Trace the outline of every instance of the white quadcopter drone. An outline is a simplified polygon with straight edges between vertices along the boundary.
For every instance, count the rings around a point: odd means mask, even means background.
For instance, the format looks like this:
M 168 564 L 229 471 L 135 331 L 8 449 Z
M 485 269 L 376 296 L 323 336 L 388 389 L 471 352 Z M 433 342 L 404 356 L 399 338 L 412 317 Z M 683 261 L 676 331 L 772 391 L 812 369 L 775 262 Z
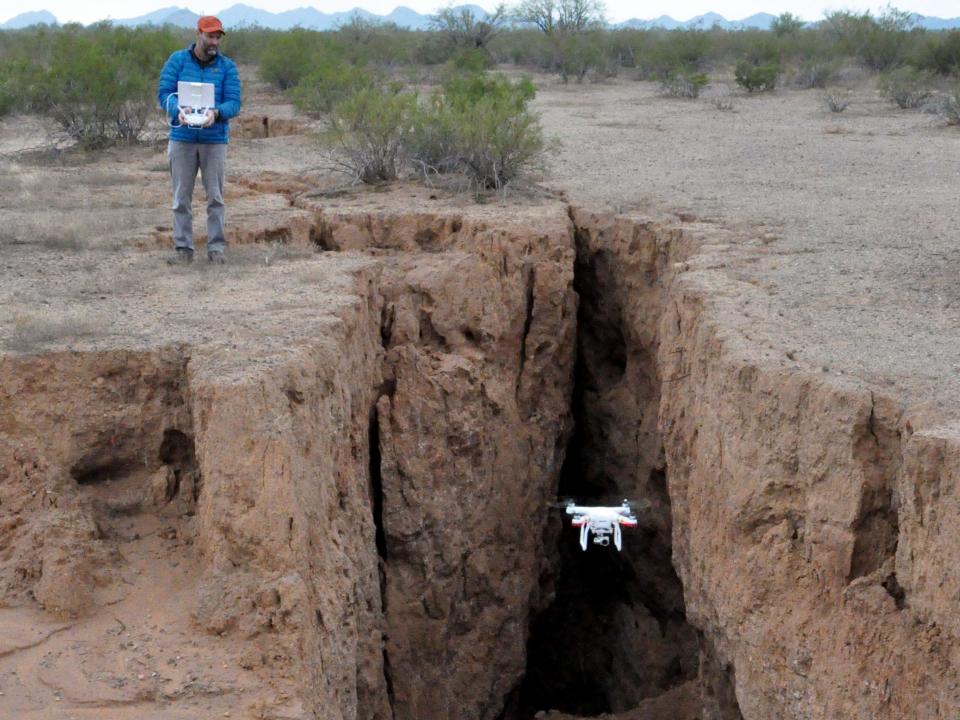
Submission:
M 566 513 L 572 516 L 571 526 L 580 528 L 580 547 L 586 552 L 588 543 L 588 537 L 592 532 L 594 544 L 604 547 L 609 546 L 611 533 L 615 547 L 619 552 L 622 548 L 622 538 L 621 527 L 637 527 L 637 518 L 633 515 L 629 502 L 625 499 L 619 507 L 591 506 L 580 506 L 571 501 L 566 504 Z

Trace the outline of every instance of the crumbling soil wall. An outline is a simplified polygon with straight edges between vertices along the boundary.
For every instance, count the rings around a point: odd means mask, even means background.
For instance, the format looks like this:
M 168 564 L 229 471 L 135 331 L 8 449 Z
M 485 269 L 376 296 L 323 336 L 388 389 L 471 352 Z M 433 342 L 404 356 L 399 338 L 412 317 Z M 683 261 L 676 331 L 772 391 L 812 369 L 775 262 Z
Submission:
M 609 610 L 585 637 L 562 636 L 594 664 L 600 706 L 624 717 L 661 717 L 697 706 L 704 720 L 953 717 L 960 711 L 955 653 L 957 576 L 956 429 L 857 382 L 815 372 L 759 347 L 725 322 L 723 299 L 731 281 L 702 259 L 698 230 L 546 204 L 528 215 L 500 216 L 498 210 L 392 213 L 370 208 L 370 202 L 297 197 L 297 217 L 313 219 L 298 241 L 357 258 L 337 292 L 350 296 L 327 320 L 238 348 L 222 328 L 213 342 L 140 351 L 69 352 L 0 358 L 0 597 L 4 609 L 37 603 L 54 616 L 74 618 L 56 657 L 83 670 L 75 632 L 149 587 L 148 559 L 176 552 L 188 599 L 166 631 L 236 659 L 238 668 L 182 672 L 173 690 L 144 672 L 115 688 L 92 671 L 75 703 L 176 703 L 191 718 L 210 711 L 186 703 L 227 692 L 219 708 L 245 707 L 262 715 L 307 718 L 494 718 L 522 706 L 523 676 L 541 676 L 536 702 L 550 708 L 549 681 L 568 682 L 576 668 L 561 664 L 556 676 L 528 664 L 529 631 L 585 567 L 561 566 L 553 553 L 559 525 L 545 509 L 563 482 L 580 492 L 621 494 L 644 501 L 639 532 L 625 538 L 621 583 L 601 598 Z M 143 624 L 144 641 L 168 650 L 156 625 Z M 113 663 L 115 637 L 90 654 Z M 214 676 L 232 676 L 230 689 L 214 689 Z M 576 376 L 578 433 L 571 431 Z M 603 652 L 585 652 L 599 636 Z
M 546 504 L 554 497 L 570 422 L 569 410 L 576 321 L 576 299 L 572 288 L 574 245 L 571 228 L 561 205 L 555 204 L 536 230 L 522 223 L 492 223 L 468 217 L 423 214 L 399 216 L 324 213 L 319 238 L 326 249 L 386 253 L 380 333 L 385 353 L 384 380 L 374 422 L 379 448 L 383 542 L 384 594 L 388 677 L 395 718 L 494 718 L 501 712 L 505 697 L 523 675 L 530 608 L 536 606 Z
M 353 718 L 386 718 L 391 716 L 383 675 L 380 574 L 376 551 L 369 476 L 368 421 L 381 375 L 382 353 L 379 340 L 378 270 L 373 266 L 358 276 L 358 300 L 343 321 L 325 327 L 323 337 L 305 338 L 276 361 L 262 363 L 256 372 L 229 366 L 199 352 L 191 363 L 191 385 L 199 463 L 204 477 L 204 495 L 198 511 L 198 526 L 207 574 L 195 613 L 198 626 L 208 633 L 230 635 L 247 645 L 247 668 L 271 674 L 291 672 L 308 717 Z
M 12 539 L 3 557 L 6 604 L 36 600 L 82 626 L 103 614 L 105 603 L 123 602 L 128 582 L 144 595 L 150 579 L 131 571 L 130 554 L 144 532 L 161 534 L 142 556 L 175 549 L 189 568 L 190 601 L 178 611 L 177 643 L 198 633 L 202 644 L 232 649 L 222 669 L 191 669 L 180 691 L 170 691 L 166 669 L 133 675 L 136 687 L 117 695 L 104 679 L 86 678 L 82 702 L 176 702 L 201 691 L 221 707 L 243 707 L 266 716 L 342 718 L 495 717 L 523 672 L 530 607 L 536 604 L 546 502 L 554 497 L 567 435 L 576 319 L 571 228 L 563 204 L 553 203 L 539 225 L 412 213 L 373 221 L 363 212 L 327 213 L 317 230 L 325 249 L 352 252 L 357 269 L 341 282 L 352 300 L 308 335 L 263 336 L 262 347 L 232 344 L 228 327 L 213 333 L 214 342 L 152 352 L 4 358 L 3 489 L 2 526 Z M 107 500 L 104 517 L 125 517 L 124 532 L 102 531 L 97 502 L 84 494 L 96 484 Z M 49 514 L 38 512 L 48 487 L 63 490 Z M 89 596 L 75 591 L 81 564 L 90 565 Z M 175 654 L 173 640 L 143 629 L 166 653 Z M 123 508 L 110 504 L 119 482 L 127 499 Z M 44 532 L 52 527 L 70 528 L 54 538 Z
M 0 512 L 4 518 L 0 530 L 0 603 L 8 606 L 34 600 L 53 614 L 72 615 L 89 613 L 114 579 L 110 552 L 100 541 L 104 533 L 104 515 L 112 509 L 98 498 L 97 488 L 138 472 L 142 480 L 165 465 L 161 450 L 166 433 L 177 432 L 191 436 L 191 416 L 185 386 L 185 356 L 178 348 L 171 348 L 152 353 L 125 351 L 82 354 L 56 353 L 39 357 L 0 356 Z M 133 501 L 149 501 L 149 483 L 145 484 L 143 495 Z
M 682 580 L 687 617 L 703 634 L 708 657 L 701 670 L 707 717 L 742 713 L 743 718 L 868 718 L 951 717 L 957 713 L 956 672 L 945 592 L 953 576 L 947 557 L 954 542 L 941 523 L 954 505 L 942 488 L 952 464 L 953 432 L 943 429 L 916 432 L 926 419 L 921 411 L 905 411 L 896 400 L 854 382 L 811 372 L 761 348 L 723 324 L 722 299 L 729 283 L 688 252 L 691 245 L 670 228 L 652 231 L 662 239 L 665 292 L 659 324 L 657 359 L 660 386 L 659 431 L 664 445 L 672 523 L 674 565 Z M 710 703 L 724 692 L 709 691 L 723 675 L 734 685 L 736 705 Z M 918 545 L 935 553 L 933 561 Z

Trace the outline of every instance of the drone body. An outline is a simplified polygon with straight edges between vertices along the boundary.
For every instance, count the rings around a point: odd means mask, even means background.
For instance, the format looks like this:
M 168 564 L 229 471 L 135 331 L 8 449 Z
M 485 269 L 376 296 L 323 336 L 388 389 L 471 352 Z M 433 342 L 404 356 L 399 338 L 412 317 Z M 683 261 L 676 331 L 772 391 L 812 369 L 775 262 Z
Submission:
M 572 516 L 571 525 L 580 528 L 580 545 L 583 550 L 587 550 L 589 534 L 593 533 L 593 543 L 605 547 L 609 545 L 612 534 L 615 547 L 619 552 L 622 548 L 622 536 L 621 527 L 637 527 L 637 518 L 633 515 L 629 502 L 625 499 L 620 506 L 611 507 L 601 506 L 580 506 L 570 501 L 566 506 L 566 513 Z

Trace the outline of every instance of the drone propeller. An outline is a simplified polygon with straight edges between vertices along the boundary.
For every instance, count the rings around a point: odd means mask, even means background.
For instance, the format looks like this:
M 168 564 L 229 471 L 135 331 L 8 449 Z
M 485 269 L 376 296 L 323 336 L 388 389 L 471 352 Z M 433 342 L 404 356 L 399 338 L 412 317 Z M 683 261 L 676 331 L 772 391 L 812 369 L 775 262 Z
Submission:
M 606 496 L 599 498 L 576 497 L 570 496 L 561 496 L 555 501 L 548 502 L 548 507 L 564 509 L 571 504 L 587 507 L 620 507 L 625 501 L 632 510 L 646 509 L 652 506 L 651 500 L 645 498 L 625 498 L 621 496 Z

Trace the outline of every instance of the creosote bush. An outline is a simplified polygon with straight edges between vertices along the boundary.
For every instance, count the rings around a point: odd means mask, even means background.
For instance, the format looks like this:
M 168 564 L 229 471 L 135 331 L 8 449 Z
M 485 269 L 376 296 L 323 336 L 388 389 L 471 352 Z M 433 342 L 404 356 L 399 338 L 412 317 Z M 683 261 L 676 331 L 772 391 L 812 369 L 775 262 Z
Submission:
M 737 64 L 735 71 L 735 79 L 736 83 L 751 93 L 758 92 L 772 91 L 776 86 L 777 80 L 780 70 L 779 66 L 775 64 L 754 65 L 746 61 L 742 61 Z
M 502 188 L 533 164 L 542 154 L 545 145 L 537 117 L 527 108 L 536 93 L 529 77 L 515 83 L 500 75 L 475 75 L 459 78 L 453 78 L 444 85 L 444 98 L 453 116 L 456 153 L 468 176 L 482 189 Z
M 26 110 L 46 115 L 57 121 L 68 135 L 87 148 L 101 147 L 118 142 L 136 142 L 150 114 L 156 112 L 155 90 L 160 68 L 167 56 L 181 44 L 169 30 L 137 30 L 118 28 L 103 23 L 87 28 L 70 24 L 61 29 L 23 35 L 24 44 L 7 48 L 0 63 L 0 111 Z M 31 38 L 44 52 L 30 52 Z
M 513 82 L 501 75 L 478 72 L 462 73 L 453 71 L 429 97 L 421 101 L 416 94 L 393 87 L 374 86 L 358 90 L 333 108 L 327 139 L 338 149 L 338 164 L 362 182 L 372 183 L 397 179 L 404 165 L 410 165 L 424 176 L 463 170 L 475 186 L 482 189 L 502 188 L 536 163 L 542 154 L 544 143 L 537 117 L 528 107 L 536 92 L 530 79 Z
M 315 68 L 318 62 L 333 62 L 332 56 L 336 55 L 336 49 L 319 32 L 298 28 L 286 32 L 272 34 L 266 42 L 259 65 L 259 75 L 262 80 L 272 84 L 281 90 L 287 90 L 296 86 Z M 321 58 L 326 49 L 328 58 Z
M 398 86 L 374 86 L 359 89 L 335 106 L 325 138 L 338 149 L 341 157 L 338 164 L 363 182 L 370 184 L 397 179 L 404 160 L 417 103 L 416 94 L 402 91 Z
M 317 114 L 330 112 L 336 104 L 344 100 L 356 91 L 374 86 L 374 76 L 363 67 L 347 63 L 338 55 L 331 53 L 320 55 L 309 73 L 300 79 L 296 86 L 289 91 L 296 108 L 307 113 Z
M 757 40 L 748 46 L 744 57 L 735 66 L 735 81 L 749 93 L 771 91 L 776 87 L 778 77 L 781 71 L 780 62 L 780 47 L 768 38 L 764 37 Z

